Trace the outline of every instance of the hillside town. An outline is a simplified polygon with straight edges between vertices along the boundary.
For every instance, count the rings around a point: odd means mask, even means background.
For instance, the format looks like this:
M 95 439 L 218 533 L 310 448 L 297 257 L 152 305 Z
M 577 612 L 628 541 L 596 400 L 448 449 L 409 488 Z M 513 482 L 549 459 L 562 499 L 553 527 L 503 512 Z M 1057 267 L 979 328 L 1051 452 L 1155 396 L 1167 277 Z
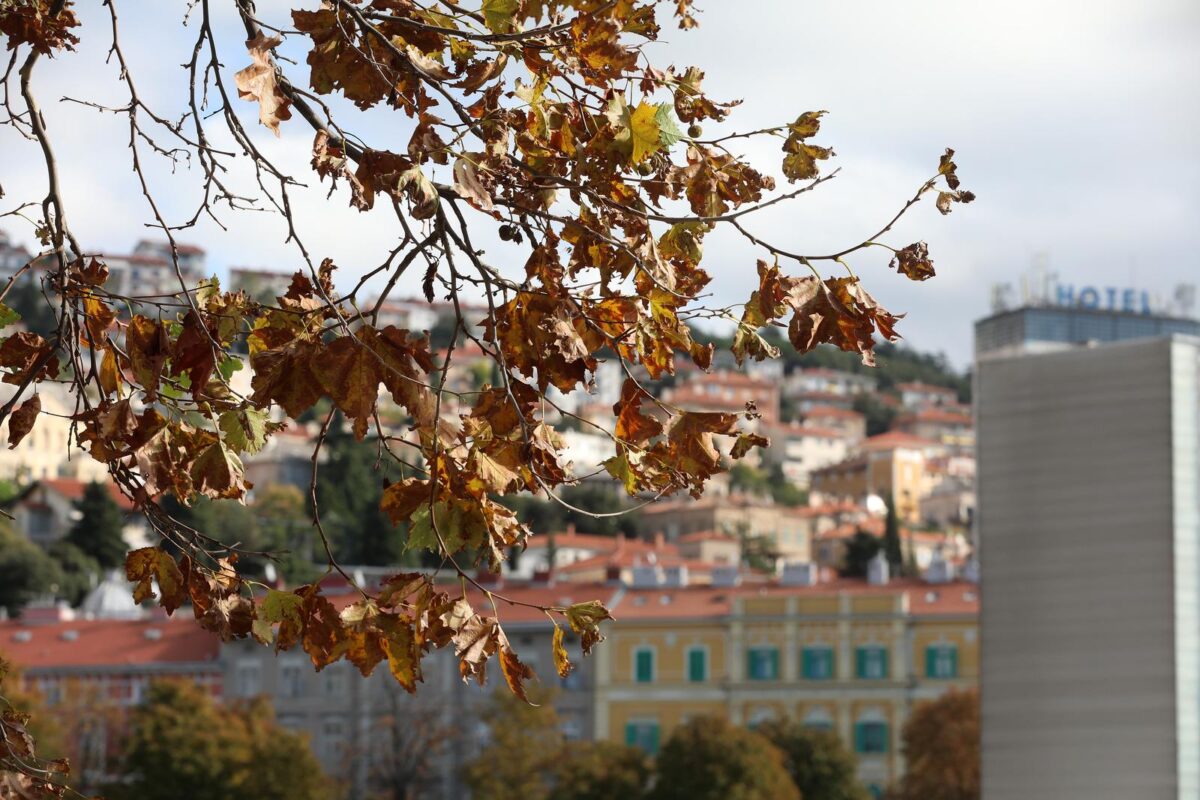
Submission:
M 711 712 L 751 727 L 778 715 L 836 733 L 856 755 L 859 781 L 878 797 L 905 771 L 900 735 L 914 703 L 978 682 L 979 567 L 972 532 L 975 503 L 974 436 L 965 380 L 934 360 L 893 349 L 896 370 L 814 364 L 722 361 L 707 373 L 682 360 L 664 381 L 640 376 L 666 403 L 692 410 L 737 413 L 772 444 L 714 479 L 700 498 L 630 499 L 604 469 L 614 450 L 611 411 L 625 377 L 615 364 L 600 364 L 588 394 L 552 395 L 546 416 L 562 433 L 561 461 L 576 479 L 561 497 L 526 497 L 515 509 L 534 530 L 525 547 L 512 550 L 500 575 L 478 577 L 515 604 L 504 612 L 505 626 L 542 682 L 555 687 L 554 705 L 567 739 L 618 741 L 654 753 L 681 720 Z M 365 680 L 343 663 L 314 674 L 303 655 L 281 654 L 246 641 L 226 642 L 149 604 L 136 605 L 122 573 L 83 543 L 102 519 L 115 520 L 122 549 L 154 545 L 154 532 L 141 512 L 73 438 L 70 397 L 50 382 L 39 389 L 45 419 L 17 448 L 0 451 L 0 472 L 12 533 L 36 549 L 0 555 L 62 574 L 57 593 L 9 587 L 1 599 L 0 651 L 68 723 L 70 750 L 86 785 L 103 786 L 125 730 L 121 721 L 159 679 L 185 679 L 219 700 L 268 697 L 282 726 L 305 733 L 324 770 L 349 787 L 347 797 L 369 797 L 376 772 L 364 748 L 394 683 L 381 672 Z M 244 507 L 217 500 L 178 510 L 183 519 L 214 526 L 226 540 L 288 553 L 260 565 L 261 580 L 281 589 L 311 580 L 321 572 L 307 504 L 320 425 L 298 420 L 244 460 L 253 489 Z M 404 531 L 378 519 L 372 446 L 333 431 L 316 464 L 345 502 L 326 505 L 338 559 L 359 586 L 374 586 L 399 569 L 439 569 L 404 546 Z M 443 360 L 453 348 L 442 415 L 457 420 L 457 397 L 493 382 L 493 362 L 470 340 L 438 341 L 446 308 L 420 300 L 389 300 L 380 308 L 391 324 L 426 332 Z M 564 604 L 601 599 L 620 622 L 591 656 L 571 653 L 580 669 L 560 681 L 548 659 L 554 626 L 520 602 Z M 480 726 L 493 688 L 462 685 L 450 653 L 436 653 L 417 704 L 462 727 Z M 155 242 L 141 241 L 129 255 L 107 255 L 112 277 L 136 292 L 155 293 L 177 279 L 172 261 Z M 468 737 L 440 756 L 427 796 L 462 797 L 461 772 L 483 742 Z M 263 299 L 287 292 L 289 274 L 235 266 L 226 287 Z M 409 437 L 404 411 L 381 394 L 379 415 L 390 437 Z M 349 604 L 353 587 L 335 574 L 321 580 L 326 594 Z M 205 274 L 205 251 L 192 245 L 181 249 L 191 278 Z M 28 253 L 4 238 L 0 264 L 15 265 Z M 233 388 L 248 392 L 248 369 L 231 376 Z

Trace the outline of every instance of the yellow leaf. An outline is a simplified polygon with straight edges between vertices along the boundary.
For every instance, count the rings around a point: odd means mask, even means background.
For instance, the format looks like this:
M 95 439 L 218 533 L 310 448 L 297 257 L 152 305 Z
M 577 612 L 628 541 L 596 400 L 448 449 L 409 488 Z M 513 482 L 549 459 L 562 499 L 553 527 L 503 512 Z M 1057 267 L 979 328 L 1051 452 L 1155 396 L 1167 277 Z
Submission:
M 632 163 L 637 164 L 641 162 L 658 150 L 661 146 L 660 129 L 657 117 L 658 107 L 642 101 L 634 110 L 630 116 L 630 127 L 632 147 L 631 158 Z

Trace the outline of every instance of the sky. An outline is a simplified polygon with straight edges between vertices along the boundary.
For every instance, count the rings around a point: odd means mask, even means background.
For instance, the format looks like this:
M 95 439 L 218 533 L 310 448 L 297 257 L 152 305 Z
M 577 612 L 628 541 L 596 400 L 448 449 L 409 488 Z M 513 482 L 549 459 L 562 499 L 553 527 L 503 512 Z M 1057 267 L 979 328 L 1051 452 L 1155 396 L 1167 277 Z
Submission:
M 647 52 L 656 65 L 701 66 L 707 73 L 705 89 L 712 98 L 744 100 L 721 133 L 780 124 L 808 110 L 828 110 L 816 143 L 835 148 L 839 177 L 810 194 L 747 219 L 748 229 L 784 248 L 802 252 L 830 251 L 860 241 L 883 224 L 934 170 L 944 147 L 955 148 L 959 177 L 979 199 L 944 218 L 928 203 L 913 209 L 884 241 L 898 247 L 920 239 L 928 241 L 938 275 L 915 284 L 887 269 L 885 255 L 871 254 L 851 262 L 868 288 L 889 311 L 908 313 L 898 330 L 917 349 L 942 352 L 963 368 L 972 358 L 971 322 L 989 313 L 991 285 L 1018 282 L 1038 263 L 1066 284 L 1130 287 L 1165 293 L 1200 276 L 1191 243 L 1200 215 L 1200 9 L 1195 0 L 1151 0 L 1135 3 L 1100 0 L 1012 0 L 1003 4 L 950 0 L 699 0 L 701 26 L 687 33 L 668 26 Z M 126 253 L 152 218 L 128 162 L 125 118 L 59 100 L 66 95 L 116 105 L 123 102 L 114 64 L 106 64 L 108 19 L 98 2 L 80 3 L 84 42 L 78 51 L 39 65 L 34 82 L 57 146 L 70 221 L 86 250 Z M 294 195 L 303 241 L 317 258 L 334 257 L 343 285 L 381 261 L 397 235 L 385 209 L 362 214 L 346 209 L 344 195 L 328 201 L 308 166 L 312 134 L 300 119 L 285 123 L 279 140 L 257 124 L 255 106 L 243 102 L 239 112 L 267 153 L 309 184 Z M 181 27 L 184 4 L 117 0 L 124 48 L 144 99 L 168 118 L 180 115 L 187 76 L 180 67 L 194 42 L 196 19 Z M 179 239 L 204 246 L 216 274 L 235 264 L 294 270 L 301 265 L 278 216 L 224 214 L 225 231 L 207 219 Z M 754 281 L 756 252 L 736 237 L 717 233 L 705 242 L 713 304 L 744 302 Z M 45 191 L 45 178 L 37 147 L 0 128 L 0 213 Z M 197 173 L 152 166 L 169 219 L 187 219 L 196 199 Z M 213 2 L 227 76 L 249 63 L 231 3 Z M 410 132 L 390 115 L 372 114 L 360 126 L 375 146 L 402 150 Z M 742 150 L 754 163 L 778 174 L 778 140 L 765 140 Z M 287 2 L 258 2 L 261 18 L 286 26 Z M 32 246 L 30 227 L 6 217 L 0 227 Z M 509 255 L 496 240 L 484 240 L 499 264 Z M 308 73 L 303 63 L 284 67 L 300 84 Z M 299 40 L 282 51 L 303 61 Z M 399 293 L 418 296 L 415 280 Z

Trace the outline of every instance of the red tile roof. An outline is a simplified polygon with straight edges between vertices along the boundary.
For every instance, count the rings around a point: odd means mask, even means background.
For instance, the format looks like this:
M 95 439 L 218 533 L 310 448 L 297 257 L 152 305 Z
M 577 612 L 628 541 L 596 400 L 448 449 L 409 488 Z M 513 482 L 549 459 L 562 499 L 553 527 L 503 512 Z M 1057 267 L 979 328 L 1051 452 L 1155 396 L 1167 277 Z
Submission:
M 202 628 L 192 619 L 178 617 L 168 620 L 79 620 L 38 625 L 25 625 L 18 621 L 0 622 L 0 653 L 20 667 L 27 669 L 122 667 L 210 662 L 216 671 L 220 639 Z M 147 631 L 159 632 L 147 636 Z
M 39 483 L 52 489 L 72 501 L 82 500 L 87 483 L 78 479 L 60 478 L 42 479 Z M 123 494 L 113 482 L 107 482 L 107 486 L 112 497 L 119 507 L 126 511 L 132 511 L 136 509 L 134 502 Z
M 859 412 L 831 406 L 813 406 L 804 416 L 806 419 L 816 417 L 840 418 L 845 419 L 865 419 L 864 415 Z
M 915 448 L 922 448 L 938 446 L 938 442 L 900 431 L 889 431 L 863 440 L 862 448 L 872 450 L 888 450 L 902 447 Z

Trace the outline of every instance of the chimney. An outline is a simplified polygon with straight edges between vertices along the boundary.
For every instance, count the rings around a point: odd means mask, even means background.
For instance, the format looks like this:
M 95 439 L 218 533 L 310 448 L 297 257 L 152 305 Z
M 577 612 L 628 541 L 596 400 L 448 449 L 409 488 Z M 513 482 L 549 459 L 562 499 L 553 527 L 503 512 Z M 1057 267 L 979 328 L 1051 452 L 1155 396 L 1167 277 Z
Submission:
M 784 565 L 780 577 L 780 585 L 791 586 L 812 586 L 817 584 L 819 579 L 817 564 L 810 562 L 789 562 Z
M 576 534 L 576 525 L 572 522 L 568 522 L 566 526 L 565 535 L 568 537 L 574 537 Z
M 872 585 L 885 585 L 889 583 L 890 573 L 890 567 L 885 554 L 881 548 L 870 561 L 868 565 L 868 582 Z
M 925 574 L 926 581 L 931 584 L 943 584 L 952 581 L 954 577 L 954 567 L 945 559 L 942 546 L 938 545 L 935 550 Z

